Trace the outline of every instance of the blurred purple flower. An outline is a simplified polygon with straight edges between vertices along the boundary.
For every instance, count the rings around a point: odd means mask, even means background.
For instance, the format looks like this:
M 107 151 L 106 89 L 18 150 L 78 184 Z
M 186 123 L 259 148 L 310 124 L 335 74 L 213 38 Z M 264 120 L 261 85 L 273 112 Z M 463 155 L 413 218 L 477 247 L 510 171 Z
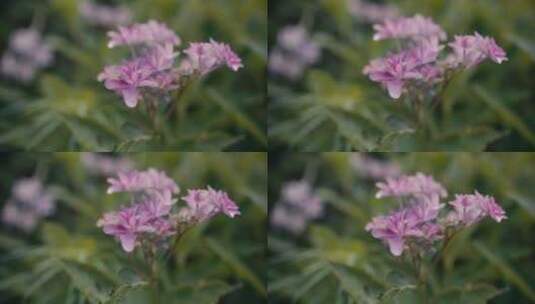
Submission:
M 373 37 L 374 40 L 395 39 L 411 39 L 417 41 L 432 39 L 442 40 L 446 40 L 447 36 L 443 29 L 430 18 L 424 17 L 420 15 L 416 15 L 412 17 L 403 17 L 395 19 L 385 20 L 383 23 L 374 25 L 375 33 Z
M 108 34 L 110 40 L 107 47 L 112 48 L 124 45 L 133 46 L 143 44 L 150 46 L 162 44 L 164 45 L 169 44 L 176 46 L 180 45 L 181 41 L 179 37 L 163 23 L 160 23 L 154 20 L 151 20 L 146 23 L 136 24 L 127 27 L 119 26 L 117 31 L 110 31 Z
M 275 226 L 285 229 L 295 234 L 301 233 L 305 228 L 307 222 L 322 216 L 324 209 L 324 205 L 321 199 L 313 190 L 310 184 L 305 181 L 290 181 L 283 185 L 281 192 L 281 200 L 277 203 L 273 209 L 273 213 L 276 215 L 271 219 L 271 223 Z
M 393 162 L 384 160 L 380 160 L 376 158 L 368 156 L 364 153 L 353 153 L 350 158 L 350 163 L 352 167 L 356 170 L 358 174 L 364 177 L 370 178 L 374 180 L 382 180 L 388 178 L 392 178 L 397 177 L 401 175 L 401 169 L 398 164 Z
M 131 171 L 134 167 L 132 162 L 126 158 L 120 157 L 113 157 L 109 155 L 102 153 L 91 153 L 87 152 L 82 154 L 81 160 L 84 167 L 87 170 L 92 174 L 104 176 L 116 175 L 120 172 L 124 172 Z
M 442 185 L 434 180 L 432 176 L 428 176 L 418 172 L 416 175 L 405 175 L 398 178 L 387 178 L 385 182 L 378 182 L 376 185 L 379 190 L 376 194 L 376 198 L 393 197 L 403 197 L 408 196 L 419 197 L 424 196 L 433 199 L 447 196 L 447 191 Z
M 40 33 L 36 30 L 32 28 L 20 29 L 13 32 L 10 37 L 8 49 L 4 54 L 0 62 L 0 71 L 7 76 L 25 82 L 31 81 L 37 71 L 50 65 L 53 60 L 53 54 L 51 48 L 44 40 Z
M 45 188 L 39 179 L 33 177 L 21 179 L 15 182 L 12 188 L 12 193 L 11 198 L 7 201 L 2 214 L 2 219 L 4 223 L 18 228 L 28 232 L 32 231 L 38 223 L 40 219 L 49 216 L 55 212 L 56 206 L 54 194 L 49 189 Z
M 165 172 L 151 168 L 144 171 L 139 171 L 119 172 L 116 178 L 108 178 L 109 185 L 107 192 L 109 194 L 119 192 L 145 192 L 151 196 L 155 193 L 160 195 L 160 197 L 170 197 L 171 194 L 179 194 L 180 189 L 173 179 L 168 177 Z M 169 200 L 166 204 L 173 204 L 175 201 Z
M 296 79 L 301 76 L 306 67 L 311 65 L 318 61 L 321 55 L 321 50 L 318 44 L 311 39 L 306 29 L 300 25 L 296 25 L 294 26 L 286 26 L 277 34 L 277 46 L 270 52 L 269 65 L 269 70 L 273 72 L 287 77 L 291 79 Z
M 100 4 L 94 2 L 89 0 L 86 0 L 79 5 L 79 10 L 81 17 L 89 23 L 97 26 L 108 27 L 114 27 L 120 25 L 126 24 L 130 22 L 132 18 L 132 14 L 128 8 L 123 6 L 117 6 L 117 7 Z
M 400 13 L 397 7 L 385 4 L 376 4 L 376 3 L 359 0 L 347 0 L 347 4 L 349 13 L 356 18 L 365 22 L 373 23 L 380 22 L 390 19 L 394 19 L 399 17 Z

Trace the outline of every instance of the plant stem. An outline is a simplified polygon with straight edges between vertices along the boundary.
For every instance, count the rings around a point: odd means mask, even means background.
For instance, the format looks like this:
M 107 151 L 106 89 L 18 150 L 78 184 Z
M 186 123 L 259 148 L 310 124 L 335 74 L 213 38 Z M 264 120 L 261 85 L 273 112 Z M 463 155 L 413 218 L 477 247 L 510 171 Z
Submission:
M 142 242 L 143 255 L 146 263 L 149 269 L 149 285 L 151 286 L 152 290 L 153 302 L 156 304 L 160 304 L 160 295 L 157 272 L 157 260 L 155 259 L 154 248 L 152 244 L 148 244 L 146 242 Z

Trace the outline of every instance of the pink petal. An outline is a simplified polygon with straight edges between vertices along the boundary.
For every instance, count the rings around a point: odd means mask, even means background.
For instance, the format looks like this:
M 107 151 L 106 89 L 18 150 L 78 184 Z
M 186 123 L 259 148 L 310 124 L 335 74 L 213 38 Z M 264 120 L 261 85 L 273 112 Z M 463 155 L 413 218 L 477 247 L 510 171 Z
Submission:
M 118 238 L 120 238 L 121 244 L 123 248 L 126 252 L 132 252 L 135 247 L 136 238 L 135 235 L 131 234 L 124 234 L 126 235 L 122 235 Z
M 395 256 L 399 256 L 402 254 L 404 245 L 404 241 L 400 238 L 392 238 L 387 240 L 391 253 Z

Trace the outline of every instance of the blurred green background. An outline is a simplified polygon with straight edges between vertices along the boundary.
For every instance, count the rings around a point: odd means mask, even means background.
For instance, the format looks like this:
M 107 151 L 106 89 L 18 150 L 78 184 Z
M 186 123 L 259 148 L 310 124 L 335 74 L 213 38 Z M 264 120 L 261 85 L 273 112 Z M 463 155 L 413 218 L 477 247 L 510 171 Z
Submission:
M 268 292 L 271 303 L 418 303 L 408 285 L 414 282 L 407 275 L 408 270 L 392 256 L 384 245 L 363 229 L 372 217 L 396 208 L 390 201 L 375 199 L 375 180 L 366 176 L 364 168 L 352 165 L 350 161 L 354 153 L 326 153 L 322 154 L 304 153 L 270 154 L 269 167 L 269 213 L 280 199 L 281 184 L 306 177 L 325 202 L 326 211 L 323 217 L 309 223 L 307 230 L 302 234 L 294 235 L 279 227 L 270 226 L 268 233 Z M 465 230 L 454 238 L 437 268 L 437 273 L 430 283 L 437 296 L 430 303 L 517 303 L 533 303 L 535 299 L 535 277 L 532 271 L 535 267 L 535 240 L 533 233 L 535 226 L 535 191 L 534 176 L 535 154 L 531 153 L 369 153 L 368 157 L 399 165 L 404 174 L 420 172 L 430 174 L 447 188 L 450 200 L 455 193 L 472 193 L 475 189 L 484 194 L 493 195 L 506 212 L 508 219 L 500 223 L 486 220 Z
M 535 122 L 532 118 L 535 113 L 535 84 L 533 76 L 535 72 L 535 41 L 532 34 L 535 30 L 535 2 L 528 0 L 472 0 L 426 0 L 366 1 L 377 4 L 390 4 L 398 8 L 405 17 L 421 14 L 432 18 L 445 29 L 450 40 L 456 34 L 471 34 L 475 31 L 495 38 L 507 53 L 509 60 L 501 65 L 487 62 L 458 76 L 446 90 L 444 100 L 432 117 L 436 125 L 435 135 L 428 137 L 409 127 L 412 117 L 401 104 L 393 102 L 379 85 L 362 74 L 363 67 L 373 58 L 384 56 L 392 47 L 391 42 L 372 42 L 372 25 L 350 14 L 346 4 L 352 0 L 271 0 L 269 8 L 269 50 L 273 49 L 278 31 L 286 25 L 303 24 L 323 49 L 321 61 L 307 70 L 301 79 L 292 82 L 282 77 L 271 74 L 268 81 L 270 122 L 269 126 L 270 150 L 283 149 L 301 151 L 474 151 L 529 151 L 535 147 Z
M 0 150 L 62 151 L 160 151 L 164 150 L 203 151 L 235 150 L 262 151 L 266 146 L 265 64 L 266 60 L 267 0 L 160 0 L 94 1 L 102 4 L 123 5 L 132 11 L 134 22 L 144 22 L 153 19 L 164 22 L 182 38 L 182 47 L 193 41 L 206 41 L 212 38 L 229 44 L 243 60 L 244 68 L 235 73 L 225 69 L 218 70 L 188 90 L 178 106 L 176 118 L 164 124 L 162 137 L 155 137 L 147 127 L 146 119 L 139 114 L 139 110 L 127 109 L 120 98 L 97 81 L 97 75 L 105 65 L 118 62 L 127 55 L 127 50 L 107 49 L 107 29 L 94 27 L 80 17 L 79 6 L 83 1 L 73 0 L 8 0 L 0 2 L 0 51 L 6 50 L 9 35 L 14 29 L 29 27 L 35 17 L 44 21 L 44 35 L 56 50 L 54 64 L 37 75 L 37 79 L 26 85 L 0 77 Z
M 0 303 L 103 303 L 111 290 L 128 284 L 128 272 L 134 260 L 128 258 L 119 243 L 96 227 L 97 220 L 104 211 L 114 210 L 125 203 L 125 196 L 106 194 L 106 176 L 94 175 L 84 165 L 82 153 L 14 153 L 1 155 L 2 172 L 0 172 L 0 209 L 10 196 L 12 184 L 19 179 L 36 175 L 53 191 L 57 198 L 57 211 L 51 216 L 42 221 L 34 232 L 26 234 L 0 223 Z M 136 153 L 117 155 L 131 161 L 137 169 L 143 170 L 152 167 L 163 170 L 178 183 L 183 196 L 188 188 L 200 188 L 208 185 L 226 191 L 239 207 L 243 215 L 233 219 L 219 216 L 189 231 L 181 241 L 175 254 L 161 270 L 163 290 L 161 298 L 162 303 L 265 303 L 265 245 L 267 209 L 267 157 L 265 153 Z M 105 303 L 147 303 L 143 288 L 139 291 L 126 289 L 128 295 L 121 301 Z

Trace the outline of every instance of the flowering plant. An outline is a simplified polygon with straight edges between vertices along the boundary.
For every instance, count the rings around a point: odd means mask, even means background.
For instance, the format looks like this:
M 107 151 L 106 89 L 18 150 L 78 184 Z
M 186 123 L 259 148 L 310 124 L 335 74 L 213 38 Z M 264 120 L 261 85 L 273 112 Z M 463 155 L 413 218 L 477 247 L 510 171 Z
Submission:
M 221 212 L 231 218 L 241 214 L 239 209 L 226 192 L 215 190 L 210 187 L 206 189 L 194 189 L 188 190 L 188 195 L 181 198 L 188 204 L 174 212 L 173 207 L 177 201 L 174 196 L 179 194 L 180 190 L 177 184 L 163 172 L 151 168 L 145 171 L 132 171 L 119 173 L 117 178 L 108 178 L 109 187 L 107 193 L 127 192 L 132 194 L 131 204 L 116 211 L 106 213 L 97 221 L 97 226 L 102 228 L 105 234 L 114 236 L 121 244 L 124 251 L 132 254 L 136 248 L 140 248 L 149 273 L 143 276 L 152 284 L 156 298 L 158 294 L 158 264 L 163 257 L 172 254 L 183 235 L 194 226 L 208 220 Z
M 179 150 L 183 151 L 262 150 L 267 146 L 266 133 L 265 80 L 267 19 L 265 0 L 253 0 L 245 6 L 237 0 L 199 3 L 195 0 L 186 0 L 169 4 L 161 2 L 148 5 L 146 0 L 136 0 L 115 2 L 90 0 L 62 0 L 58 1 L 42 1 L 33 6 L 21 2 L 11 5 L 9 10 L 0 12 L 5 30 L 0 35 L 0 115 L 5 115 L 5 123 L 0 126 L 0 145 L 6 150 L 77 151 L 148 151 Z
M 527 165 L 535 163 L 535 156 L 528 153 L 407 153 L 326 153 L 311 155 L 285 153 L 273 160 L 270 166 L 271 206 L 270 213 L 269 250 L 271 270 L 270 289 L 275 303 L 300 302 L 330 303 L 335 302 L 378 303 L 487 303 L 528 302 L 535 298 L 533 284 L 529 283 L 533 276 L 528 270 L 535 262 L 522 257 L 522 251 L 531 254 L 533 220 L 526 200 L 531 192 L 533 174 Z M 313 201 L 302 200 L 298 209 L 284 202 L 289 199 L 309 199 L 311 193 L 322 201 L 323 210 L 316 218 L 306 220 L 303 228 L 301 219 L 316 205 Z M 287 182 L 299 176 L 301 172 L 311 184 L 307 187 Z M 311 180 L 308 173 L 311 167 L 317 169 Z M 275 222 L 275 212 L 282 213 Z
M 269 133 L 272 144 L 287 150 L 312 151 L 355 151 L 370 152 L 393 151 L 440 151 L 529 150 L 535 143 L 535 131 L 530 123 L 533 101 L 529 72 L 533 64 L 526 48 L 530 31 L 534 31 L 535 25 L 529 17 L 515 14 L 504 16 L 499 12 L 533 10 L 533 4 L 523 3 L 521 7 L 505 2 L 494 5 L 491 13 L 484 4 L 452 3 L 442 6 L 431 4 L 420 0 L 396 1 L 344 0 L 335 4 L 328 1 L 314 0 L 305 5 L 285 5 L 284 1 L 278 0 L 282 5 L 273 5 L 270 21 L 273 29 L 270 41 L 269 83 L 270 117 Z M 301 64 L 312 54 L 310 44 L 296 43 L 299 48 L 288 49 L 281 41 L 288 33 L 297 24 L 300 31 L 291 31 L 299 41 L 312 41 L 322 53 L 312 64 Z M 525 92 L 524 97 L 514 92 Z
M 118 65 L 107 66 L 98 76 L 98 81 L 103 81 L 106 88 L 113 91 L 122 96 L 123 100 L 127 107 L 136 107 L 141 98 L 147 110 L 153 121 L 163 105 L 167 116 L 171 115 L 176 108 L 177 97 L 181 95 L 191 81 L 207 74 L 224 65 L 235 71 L 243 67 L 241 59 L 234 53 L 228 45 L 211 40 L 207 42 L 194 42 L 183 52 L 188 56 L 180 62 L 180 67 L 175 67 L 175 61 L 179 54 L 174 52 L 174 47 L 181 44 L 180 38 L 164 24 L 152 20 L 146 23 L 132 25 L 128 27 L 119 27 L 117 31 L 108 32 L 109 40 L 108 47 L 126 46 L 130 47 L 133 57 Z M 177 95 L 172 98 L 168 95 L 172 91 L 177 91 Z
M 447 44 L 453 51 L 441 60 L 439 56 L 444 47 L 440 42 L 446 40 L 447 36 L 443 29 L 429 18 L 418 15 L 412 17 L 404 17 L 386 20 L 374 26 L 375 33 L 372 40 L 396 39 L 398 43 L 398 52 L 390 54 L 383 58 L 373 59 L 362 71 L 373 81 L 378 82 L 386 88 L 390 97 L 395 100 L 400 98 L 403 92 L 408 96 L 407 101 L 416 113 L 417 127 L 421 127 L 420 123 L 424 117 L 426 109 L 435 107 L 441 100 L 441 94 L 454 76 L 461 70 L 475 67 L 488 58 L 497 63 L 501 63 L 507 60 L 505 51 L 497 45 L 494 39 L 490 37 L 484 37 L 476 32 L 472 35 L 455 36 L 454 41 Z M 400 46 L 405 46 L 403 50 Z

